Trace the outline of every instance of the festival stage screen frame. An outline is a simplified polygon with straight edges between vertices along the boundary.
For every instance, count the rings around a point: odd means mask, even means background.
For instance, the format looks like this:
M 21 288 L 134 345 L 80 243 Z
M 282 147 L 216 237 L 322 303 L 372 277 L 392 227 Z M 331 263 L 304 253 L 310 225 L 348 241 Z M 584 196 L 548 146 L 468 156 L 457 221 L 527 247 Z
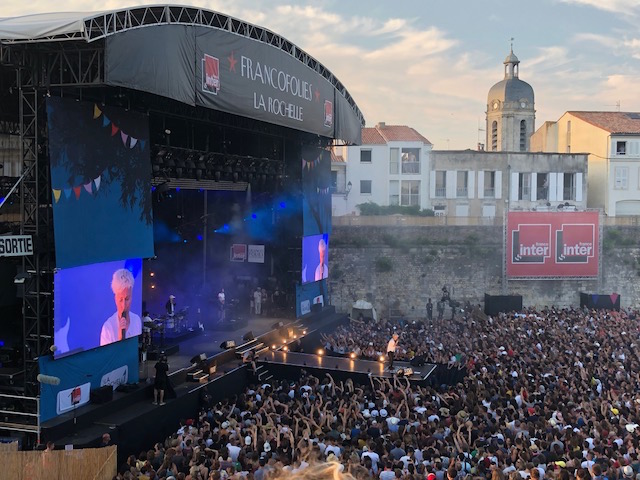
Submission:
M 563 278 L 593 278 L 599 275 L 600 237 L 599 214 L 596 210 L 582 212 L 509 212 L 507 222 L 506 255 L 507 277 L 512 278 L 526 279 Z
M 125 338 L 136 337 L 142 333 L 142 259 L 135 259 L 95 264 L 59 270 L 54 274 L 54 344 L 56 348 L 54 355 L 56 359 L 103 346 L 122 340 L 119 319 L 123 316 L 118 313 L 123 310 L 128 321 L 128 326 L 125 330 Z M 112 287 L 116 289 L 129 285 L 133 279 L 133 287 L 129 293 L 121 289 L 121 293 L 115 292 Z M 114 275 L 117 271 L 120 278 L 114 282 Z M 121 302 L 121 306 L 116 305 Z
M 326 233 L 322 234 L 303 237 L 302 242 L 302 257 L 301 284 L 309 283 L 327 279 L 329 274 L 329 234 Z M 321 261 L 321 254 L 324 258 Z

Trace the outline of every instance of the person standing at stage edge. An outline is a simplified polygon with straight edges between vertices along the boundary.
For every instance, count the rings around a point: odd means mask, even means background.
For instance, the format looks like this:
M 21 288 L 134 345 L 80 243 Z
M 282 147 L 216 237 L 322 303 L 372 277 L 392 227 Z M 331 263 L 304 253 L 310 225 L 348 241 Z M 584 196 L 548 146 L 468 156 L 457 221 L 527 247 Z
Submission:
M 387 354 L 389 361 L 389 369 L 393 371 L 393 363 L 399 336 L 397 333 L 394 333 L 388 343 L 387 350 Z
M 158 399 L 159 401 L 159 405 L 165 405 L 164 398 L 166 388 L 167 390 L 168 376 L 168 369 L 169 369 L 166 355 L 162 353 L 159 360 L 155 366 L 155 372 L 156 370 L 154 385 L 154 400 L 153 405 L 158 405 Z
M 257 287 L 253 294 L 253 298 L 255 310 L 255 315 L 261 315 L 262 305 L 262 296 L 261 289 Z

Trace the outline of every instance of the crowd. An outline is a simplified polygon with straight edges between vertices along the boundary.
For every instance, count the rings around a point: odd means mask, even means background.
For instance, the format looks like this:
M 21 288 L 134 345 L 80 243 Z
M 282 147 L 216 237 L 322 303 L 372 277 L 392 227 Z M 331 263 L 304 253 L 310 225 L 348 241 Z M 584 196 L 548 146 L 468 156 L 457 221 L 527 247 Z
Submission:
M 640 480 L 640 373 L 638 311 L 613 312 L 547 308 L 491 317 L 466 313 L 453 321 L 426 323 L 389 322 L 364 328 L 355 322 L 325 338 L 331 345 L 366 354 L 370 346 L 377 354 L 392 332 L 400 333 L 398 356 L 422 353 L 430 360 L 465 366 L 468 373 L 463 383 L 430 387 L 411 386 L 406 378 L 382 379 L 370 376 L 366 384 L 336 381 L 328 374 L 319 378 L 304 372 L 297 379 L 252 385 L 239 395 L 203 409 L 198 418 L 182 420 L 175 434 L 129 461 L 121 470 L 120 478 L 178 479 L 275 478 L 339 478 L 347 474 L 357 478 L 451 480 L 519 480 L 523 479 Z M 328 468 L 330 477 L 318 475 L 314 468 Z

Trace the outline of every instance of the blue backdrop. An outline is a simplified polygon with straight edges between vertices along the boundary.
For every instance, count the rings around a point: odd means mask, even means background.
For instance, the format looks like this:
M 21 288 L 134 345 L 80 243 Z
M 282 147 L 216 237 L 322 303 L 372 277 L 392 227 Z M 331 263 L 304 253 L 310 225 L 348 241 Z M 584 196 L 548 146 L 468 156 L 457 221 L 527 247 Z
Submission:
M 147 258 L 153 256 L 153 239 L 148 120 L 147 116 L 118 108 L 52 97 L 47 100 L 53 212 L 57 268 L 64 268 L 126 258 Z
M 328 305 L 328 298 L 327 281 L 326 279 L 316 282 L 304 284 L 305 285 L 296 285 L 296 315 L 298 318 L 309 313 L 315 299 L 322 296 L 324 305 Z
M 87 383 L 91 384 L 91 389 L 99 388 L 102 384 L 135 383 L 139 382 L 138 361 L 138 338 L 132 338 L 117 343 L 58 360 L 54 360 L 49 356 L 42 356 L 39 360 L 40 373 L 61 379 L 60 385 L 41 384 L 41 422 L 57 417 L 60 403 L 68 402 L 64 391 Z M 126 371 L 126 378 L 120 374 L 118 378 L 110 378 L 108 374 L 115 371 Z M 59 395 L 66 397 L 58 399 Z
M 142 318 L 142 259 L 133 260 L 109 262 L 59 270 L 54 274 L 54 343 L 58 349 L 55 353 L 56 358 L 99 347 L 102 324 L 116 311 L 114 295 L 111 289 L 112 274 L 120 268 L 127 268 L 132 272 L 135 281 L 132 298 L 131 312 Z

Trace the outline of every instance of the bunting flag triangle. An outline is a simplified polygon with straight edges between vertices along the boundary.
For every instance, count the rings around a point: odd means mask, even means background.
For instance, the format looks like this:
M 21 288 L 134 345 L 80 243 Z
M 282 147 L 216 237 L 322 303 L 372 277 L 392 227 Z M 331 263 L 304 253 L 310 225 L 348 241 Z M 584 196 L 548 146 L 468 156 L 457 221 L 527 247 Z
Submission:
M 108 126 L 111 122 L 106 115 L 103 115 L 103 127 L 104 127 Z
M 102 113 L 102 112 L 98 106 L 96 105 L 98 104 L 94 104 L 94 108 L 93 119 L 97 119 Z
M 146 140 L 139 140 L 139 144 L 140 144 L 141 151 L 144 151 L 146 142 L 144 141 Z
M 62 193 L 60 189 L 52 189 L 55 202 L 55 203 L 59 203 L 58 202 L 61 196 L 61 192 Z
M 98 191 L 100 186 L 101 180 L 101 176 L 98 176 L 98 177 L 94 179 L 95 187 L 95 191 Z
M 71 195 L 72 191 L 70 188 L 68 189 L 64 189 L 65 198 L 69 199 Z
M 120 131 L 121 138 L 124 145 L 126 146 L 127 138 L 128 140 L 128 135 L 126 134 L 122 131 Z
M 119 131 L 119 127 L 112 123 L 111 128 L 111 136 L 115 136 L 118 131 Z
M 134 148 L 134 147 L 138 141 L 136 138 L 132 137 L 131 136 L 130 147 L 128 148 Z
M 90 181 L 89 183 L 85 184 L 84 183 L 84 188 L 90 195 L 92 192 L 92 182 Z
M 612 293 L 610 296 L 610 298 L 612 302 L 613 306 L 615 306 L 619 296 L 617 293 Z
M 79 199 L 81 192 L 81 186 L 72 187 L 76 197 L 76 199 Z

